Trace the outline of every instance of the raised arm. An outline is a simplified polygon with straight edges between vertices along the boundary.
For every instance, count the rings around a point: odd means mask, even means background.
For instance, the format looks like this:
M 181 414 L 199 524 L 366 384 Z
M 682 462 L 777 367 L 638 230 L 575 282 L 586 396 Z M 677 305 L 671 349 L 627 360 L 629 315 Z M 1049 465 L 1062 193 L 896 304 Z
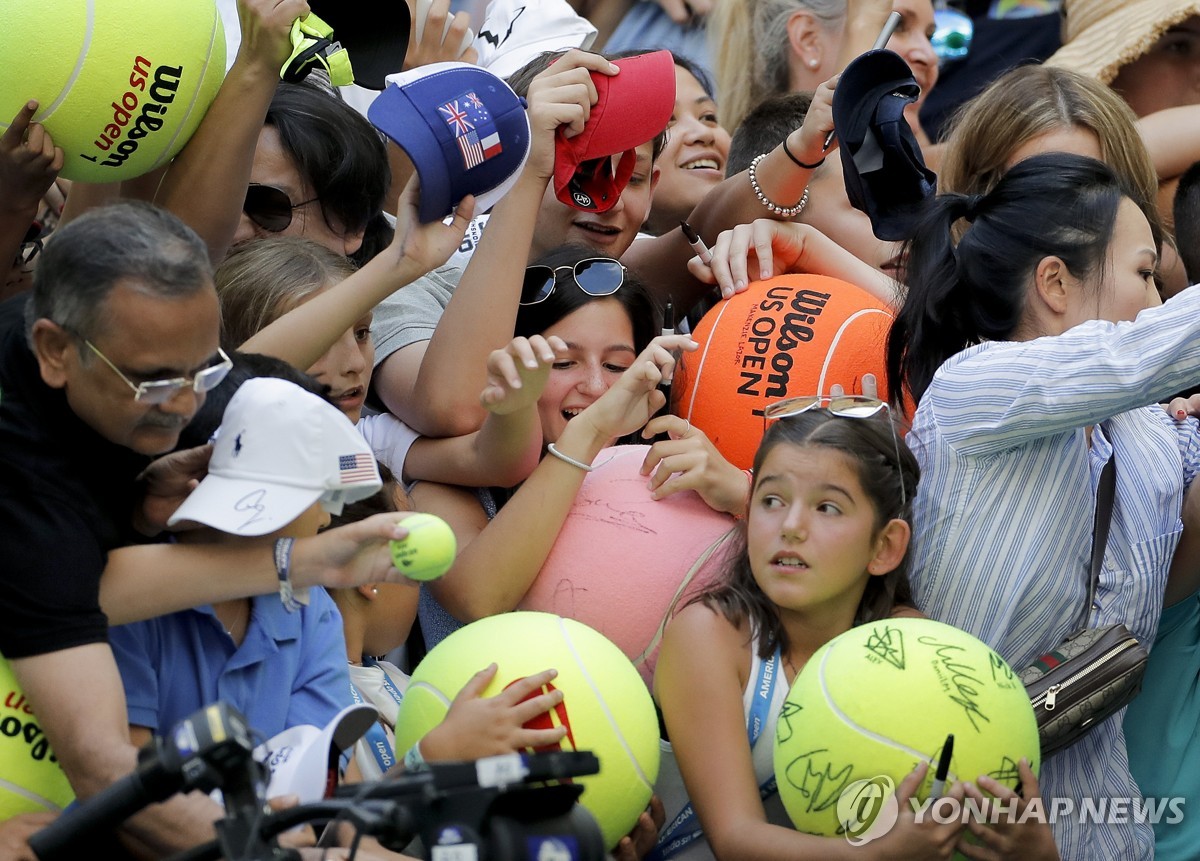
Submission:
M 392 293 L 445 262 L 458 246 L 471 216 L 473 201 L 469 196 L 461 202 L 449 225 L 438 221 L 421 225 L 416 214 L 419 186 L 414 178 L 401 197 L 397 229 L 391 245 L 342 282 L 318 294 L 280 317 L 246 341 L 239 349 L 280 358 L 301 369 L 309 368 L 352 326 Z
M 292 49 L 288 33 L 293 22 L 309 13 L 307 0 L 237 0 L 242 39 L 239 52 L 218 93 L 192 138 L 173 160 L 160 188 L 155 202 L 177 214 L 207 242 L 210 259 L 215 263 L 223 259 L 236 231 L 259 137 L 271 99 L 278 85 L 280 68 Z
M 589 73 L 614 74 L 618 69 L 598 54 L 572 50 L 538 76 L 530 84 L 528 96 L 532 151 L 517 183 L 496 206 L 481 239 L 422 356 L 412 391 L 411 408 L 421 414 L 404 417 L 417 429 L 431 436 L 461 435 L 479 429 L 485 416 L 478 399 L 489 354 L 507 344 L 513 335 L 522 282 L 539 208 L 554 168 L 554 134 L 564 124 L 576 134 L 581 131 L 597 95 Z
M 6 268 L 19 252 L 22 242 L 37 214 L 42 196 L 54 181 L 63 164 L 63 150 L 55 146 L 49 134 L 41 124 L 31 122 L 39 104 L 32 99 L 24 105 L 0 138 L 0 260 Z M 0 297 L 4 294 L 0 282 Z

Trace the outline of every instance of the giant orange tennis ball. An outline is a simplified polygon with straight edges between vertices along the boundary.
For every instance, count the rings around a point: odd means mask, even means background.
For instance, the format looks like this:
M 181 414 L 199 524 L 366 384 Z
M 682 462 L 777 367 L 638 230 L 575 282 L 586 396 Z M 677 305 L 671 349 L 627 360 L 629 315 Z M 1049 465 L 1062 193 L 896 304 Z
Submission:
M 864 374 L 875 374 L 881 396 L 886 397 L 885 344 L 893 314 L 885 304 L 855 285 L 828 277 L 804 274 L 789 274 L 750 284 L 748 290 L 718 304 L 700 321 L 692 335 L 701 348 L 685 356 L 675 382 L 675 412 L 706 433 L 726 459 L 743 469 L 750 467 L 764 430 L 763 407 L 788 397 L 829 394 L 832 385 L 841 385 L 845 394 L 861 394 Z
M 512 612 L 484 618 L 455 631 L 429 652 L 413 672 L 395 723 L 396 751 L 407 750 L 443 719 L 458 692 L 488 660 L 498 664 L 498 672 L 482 695 L 491 698 L 521 679 L 553 667 L 559 673 L 547 687 L 563 692 L 562 703 L 525 723 L 525 727 L 546 729 L 565 725 L 567 733 L 556 748 L 593 752 L 599 760 L 600 772 L 578 780 L 585 788 L 579 802 L 597 819 L 609 849 L 631 830 L 650 800 L 660 761 L 658 722 L 651 695 L 626 657 L 608 640 L 583 624 L 546 613 Z
M 5 130 L 28 99 L 40 102 L 33 121 L 42 123 L 66 158 L 60 175 L 70 179 L 102 183 L 132 178 L 163 165 L 189 140 L 219 89 L 225 72 L 225 38 L 215 0 L 55 0 L 51 2 L 0 0 L 0 18 L 4 23 L 4 42 L 10 46 L 10 60 L 0 65 L 0 133 Z
M 603 449 L 593 461 L 594 470 L 586 476 L 555 543 L 532 586 L 520 602 L 520 609 L 545 611 L 583 622 L 608 638 L 633 661 L 649 688 L 665 626 L 672 611 L 714 580 L 725 558 L 734 523 L 733 516 L 712 510 L 695 491 L 682 491 L 656 501 L 640 469 L 650 446 L 632 445 Z
M 6 661 L 0 656 L 0 822 L 22 812 L 59 811 L 74 799 L 74 794 L 66 777 L 55 758 L 39 722 Z

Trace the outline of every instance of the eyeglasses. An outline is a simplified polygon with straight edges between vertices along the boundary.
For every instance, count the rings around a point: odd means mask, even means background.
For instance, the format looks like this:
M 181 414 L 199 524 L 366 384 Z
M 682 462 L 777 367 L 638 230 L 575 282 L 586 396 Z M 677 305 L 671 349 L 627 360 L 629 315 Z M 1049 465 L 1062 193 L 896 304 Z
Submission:
M 772 421 L 792 417 L 815 409 L 826 408 L 830 414 L 843 418 L 856 419 L 870 419 L 882 412 L 888 413 L 888 423 L 891 430 L 900 482 L 902 508 L 907 508 L 907 494 L 903 474 L 898 437 L 890 406 L 887 402 L 872 397 L 852 395 L 838 396 L 826 396 L 819 395 L 790 398 L 768 405 L 763 411 L 764 425 Z
M 294 210 L 317 201 L 317 197 L 299 203 L 293 204 L 285 191 L 272 186 L 252 183 L 248 186 L 242 209 L 245 214 L 257 225 L 267 231 L 274 233 L 282 232 L 290 226 L 293 216 Z
M 594 297 L 611 296 L 623 285 L 626 269 L 619 261 L 609 258 L 588 258 L 577 262 L 572 266 L 553 267 L 542 265 L 533 265 L 526 268 L 520 301 L 520 305 L 534 305 L 546 300 L 554 292 L 559 272 L 570 271 L 575 282 L 584 293 Z
M 83 343 L 124 381 L 134 392 L 135 402 L 152 405 L 158 405 L 168 402 L 179 392 L 189 386 L 197 393 L 205 393 L 215 388 L 226 376 L 232 367 L 232 361 L 222 349 L 218 348 L 219 363 L 199 371 L 194 376 L 142 382 L 135 384 L 109 359 L 87 339 L 83 339 Z

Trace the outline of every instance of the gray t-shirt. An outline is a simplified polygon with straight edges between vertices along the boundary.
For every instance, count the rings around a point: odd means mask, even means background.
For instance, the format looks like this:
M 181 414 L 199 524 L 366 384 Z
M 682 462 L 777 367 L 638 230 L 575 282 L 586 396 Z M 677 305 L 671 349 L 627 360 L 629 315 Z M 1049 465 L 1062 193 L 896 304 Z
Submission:
M 375 308 L 371 331 L 375 347 L 375 363 L 376 367 L 394 352 L 412 344 L 429 340 L 464 271 L 461 266 L 448 264 L 430 272 L 394 293 Z

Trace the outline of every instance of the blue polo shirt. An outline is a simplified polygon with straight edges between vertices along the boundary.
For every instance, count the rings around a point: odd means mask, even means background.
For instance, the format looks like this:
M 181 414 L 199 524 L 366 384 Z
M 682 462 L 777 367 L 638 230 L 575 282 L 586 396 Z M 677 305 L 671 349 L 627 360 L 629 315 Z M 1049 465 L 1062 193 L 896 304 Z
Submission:
M 108 633 L 125 688 L 130 723 L 160 733 L 212 702 L 223 699 L 241 711 L 255 729 L 268 738 L 292 726 L 304 724 L 323 726 L 346 706 L 352 704 L 341 613 L 323 588 L 311 588 L 311 603 L 293 614 L 285 611 L 277 595 L 254 597 L 246 635 L 240 647 L 236 647 L 209 605 L 111 629 Z

